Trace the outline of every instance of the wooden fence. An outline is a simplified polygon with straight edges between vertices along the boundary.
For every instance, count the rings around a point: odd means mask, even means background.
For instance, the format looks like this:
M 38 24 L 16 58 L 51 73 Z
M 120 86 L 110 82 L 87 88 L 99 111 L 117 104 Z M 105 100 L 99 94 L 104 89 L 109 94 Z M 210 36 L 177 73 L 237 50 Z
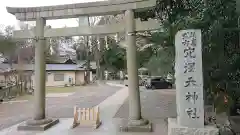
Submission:
M 96 129 L 97 128 L 101 125 L 101 122 L 99 117 L 100 117 L 99 107 L 97 106 L 98 107 L 88 108 L 77 108 L 75 105 L 74 110 L 74 118 L 72 128 L 74 128 L 79 125 L 80 126 L 88 127 L 92 127 Z

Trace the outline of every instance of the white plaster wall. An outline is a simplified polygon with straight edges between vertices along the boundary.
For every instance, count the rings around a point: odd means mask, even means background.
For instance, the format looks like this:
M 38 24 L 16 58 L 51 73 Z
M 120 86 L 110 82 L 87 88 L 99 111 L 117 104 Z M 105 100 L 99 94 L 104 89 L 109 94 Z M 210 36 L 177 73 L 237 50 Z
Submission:
M 76 85 L 81 85 L 85 83 L 84 76 L 84 71 L 76 71 L 76 77 L 75 75 L 76 79 Z
M 75 75 L 75 71 L 50 71 L 52 72 L 47 72 L 50 74 L 46 74 L 48 78 L 47 77 L 46 86 L 64 86 L 66 84 L 70 84 L 69 82 L 69 78 L 72 78 L 72 84 L 75 84 L 76 80 L 74 79 L 76 78 Z M 64 81 L 54 81 L 54 75 L 57 74 L 64 74 Z M 33 87 L 35 83 L 34 76 L 34 74 L 32 77 L 33 83 Z

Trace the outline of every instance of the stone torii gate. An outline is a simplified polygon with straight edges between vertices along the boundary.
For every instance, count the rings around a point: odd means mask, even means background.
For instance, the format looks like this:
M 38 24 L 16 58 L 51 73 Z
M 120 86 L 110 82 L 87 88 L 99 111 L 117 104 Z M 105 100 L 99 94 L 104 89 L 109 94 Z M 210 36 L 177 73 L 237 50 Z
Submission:
M 153 20 L 142 22 L 138 19 L 134 19 L 134 12 L 138 12 L 156 6 L 156 0 L 121 0 L 119 1 L 107 1 L 84 3 L 62 5 L 54 6 L 32 7 L 21 8 L 7 7 L 8 12 L 16 16 L 17 19 L 21 21 L 36 21 L 36 27 L 32 30 L 24 30 L 14 31 L 13 34 L 14 38 L 34 38 L 36 42 L 35 51 L 35 82 L 36 82 L 34 94 L 34 110 L 33 119 L 27 121 L 18 127 L 19 130 L 44 130 L 59 122 L 59 120 L 55 120 L 45 117 L 45 68 L 46 70 L 45 61 L 45 38 L 51 37 L 70 36 L 103 35 L 124 32 L 126 32 L 127 48 L 127 69 L 130 83 L 128 87 L 129 91 L 129 123 L 122 127 L 124 131 L 151 131 L 151 124 L 146 120 L 142 118 L 141 113 L 140 96 L 138 82 L 138 75 L 136 55 L 136 31 L 142 31 L 155 30 L 160 28 L 160 24 Z M 50 29 L 45 28 L 46 20 L 55 19 L 72 18 L 76 18 L 80 16 L 86 16 L 109 15 L 122 14 L 120 13 L 125 13 L 125 23 L 105 25 L 95 26 L 86 26 L 62 28 Z

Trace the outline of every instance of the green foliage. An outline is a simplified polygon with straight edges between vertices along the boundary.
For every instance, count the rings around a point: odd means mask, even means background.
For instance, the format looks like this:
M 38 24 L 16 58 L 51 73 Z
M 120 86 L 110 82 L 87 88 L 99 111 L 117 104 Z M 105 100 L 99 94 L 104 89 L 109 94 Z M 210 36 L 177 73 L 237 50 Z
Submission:
M 144 67 L 146 63 L 148 63 L 149 60 L 154 52 L 152 49 L 153 48 L 147 48 L 142 51 L 139 51 L 138 49 L 137 54 L 137 60 L 139 65 L 138 66 L 139 68 Z
M 103 53 L 103 58 L 100 64 L 100 65 L 104 65 L 104 66 L 114 70 L 124 70 L 126 67 L 126 50 L 118 46 L 110 45 L 110 47 L 109 48 L 104 50 Z
M 16 44 L 13 40 L 5 38 L 0 38 L 0 53 L 4 54 L 2 55 L 8 54 L 13 52 L 16 46 Z
M 174 39 L 176 32 L 182 29 L 202 29 L 202 41 L 203 65 L 204 85 L 205 89 L 209 92 L 216 90 L 219 86 L 224 87 L 227 91 L 229 95 L 233 97 L 233 91 L 239 91 L 239 85 L 228 85 L 231 83 L 239 84 L 240 76 L 240 66 L 239 43 L 238 39 L 239 37 L 239 33 L 232 31 L 225 31 L 226 28 L 237 28 L 237 19 L 238 15 L 236 14 L 235 9 L 236 5 L 235 0 L 219 0 L 215 1 L 205 0 L 190 0 L 186 1 L 166 0 L 157 0 L 157 5 L 154 10 L 143 13 L 138 13 L 139 17 L 146 18 L 151 16 L 152 11 L 156 13 L 155 19 L 156 18 L 161 21 L 164 32 L 160 32 L 154 33 L 151 40 L 153 43 L 152 49 L 157 50 L 152 56 L 149 61 L 146 65 L 153 71 L 159 71 L 158 74 L 163 74 L 169 71 L 171 66 L 174 64 L 174 56 L 169 56 L 165 48 L 170 48 L 171 55 L 174 55 Z M 235 96 L 233 99 L 237 99 Z
M 173 63 L 174 58 L 174 54 L 173 51 L 174 53 L 173 47 L 169 47 L 167 48 L 163 48 L 156 51 L 145 65 L 144 67 L 147 67 L 153 76 L 154 75 L 166 75 L 170 72 L 171 73 L 173 73 L 174 65 L 173 66 L 174 61 Z
M 233 102 L 232 98 L 228 96 L 223 93 L 219 93 L 218 96 L 217 94 L 214 102 L 214 106 L 216 107 L 216 113 L 219 114 L 225 112 L 229 113 L 230 107 L 232 106 Z M 227 100 L 227 102 L 224 101 Z
M 9 26 L 7 26 L 2 33 L 1 31 L 0 34 L 0 52 L 2 55 L 2 57 L 4 57 L 8 59 L 11 59 L 12 58 L 15 51 L 16 51 L 17 45 L 16 47 L 16 43 L 12 38 L 12 33 L 13 27 Z

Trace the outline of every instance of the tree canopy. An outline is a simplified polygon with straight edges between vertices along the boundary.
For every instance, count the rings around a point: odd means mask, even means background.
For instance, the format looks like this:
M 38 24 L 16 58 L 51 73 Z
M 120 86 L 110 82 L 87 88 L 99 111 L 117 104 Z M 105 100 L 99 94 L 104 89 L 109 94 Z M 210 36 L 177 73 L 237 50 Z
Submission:
M 135 16 L 145 19 L 148 18 L 154 18 L 160 20 L 163 32 L 156 32 L 151 35 L 152 46 L 149 47 L 156 51 L 149 59 L 148 63 L 146 64 L 152 71 L 159 72 L 158 74 L 163 74 L 169 71 L 174 65 L 174 46 L 174 38 L 177 31 L 184 29 L 201 29 L 202 33 L 202 50 L 203 64 L 204 86 L 205 90 L 214 91 L 217 87 L 222 87 L 231 91 L 237 87 L 230 84 L 235 84 L 239 85 L 240 70 L 239 39 L 239 31 L 235 30 L 238 26 L 238 16 L 236 12 L 236 0 L 219 0 L 215 1 L 205 0 L 201 1 L 187 0 L 157 0 L 157 4 L 156 8 L 145 12 L 139 13 Z

